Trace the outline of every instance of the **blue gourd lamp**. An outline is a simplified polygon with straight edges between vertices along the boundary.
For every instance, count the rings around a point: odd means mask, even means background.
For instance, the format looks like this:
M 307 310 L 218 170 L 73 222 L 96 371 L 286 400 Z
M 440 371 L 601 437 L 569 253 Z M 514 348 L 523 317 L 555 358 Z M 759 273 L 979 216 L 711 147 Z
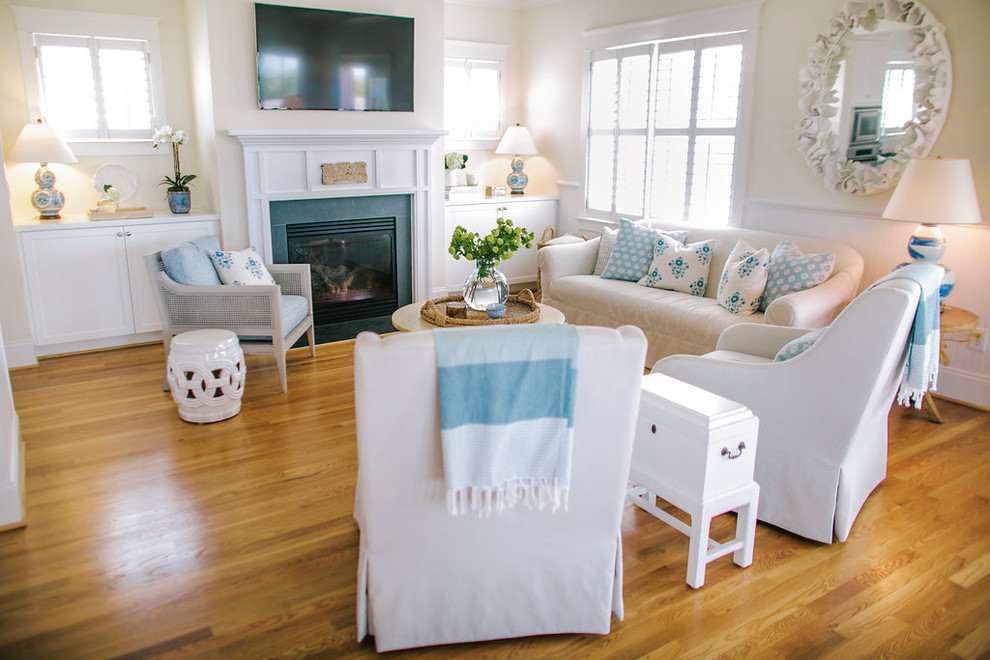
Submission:
M 537 155 L 538 151 L 532 138 L 527 128 L 518 124 L 508 128 L 495 151 L 496 154 L 514 155 L 511 165 L 511 171 L 506 180 L 507 184 L 513 195 L 524 194 L 524 190 L 528 182 L 528 177 L 523 171 L 524 162 L 520 156 L 527 155 Z
M 76 163 L 77 159 L 61 137 L 39 118 L 38 123 L 25 125 L 17 139 L 10 153 L 10 160 L 21 162 L 39 162 L 40 166 L 34 178 L 38 188 L 32 193 L 32 204 L 39 213 L 41 219 L 58 219 L 65 202 L 63 193 L 54 188 L 55 174 L 47 167 L 48 163 Z
M 908 163 L 896 188 L 881 217 L 888 219 L 920 223 L 908 241 L 908 253 L 913 263 L 937 263 L 946 250 L 946 242 L 940 224 L 955 224 L 978 223 L 982 220 L 969 159 L 940 157 L 913 159 Z M 956 281 L 949 268 L 945 268 L 945 274 L 940 289 L 941 298 L 948 296 Z

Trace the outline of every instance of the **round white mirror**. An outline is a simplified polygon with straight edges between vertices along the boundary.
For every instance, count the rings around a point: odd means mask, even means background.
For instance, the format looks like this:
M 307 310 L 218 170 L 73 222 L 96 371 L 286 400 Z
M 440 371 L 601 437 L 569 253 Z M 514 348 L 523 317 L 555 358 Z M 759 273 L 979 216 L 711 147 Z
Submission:
M 932 148 L 946 117 L 951 89 L 951 61 L 943 27 L 921 3 L 899 0 L 867 0 L 847 3 L 832 19 L 827 33 L 818 35 L 809 53 L 809 62 L 800 71 L 800 109 L 803 115 L 798 127 L 799 148 L 811 168 L 823 177 L 826 188 L 856 194 L 870 194 L 894 187 L 909 159 L 926 156 Z

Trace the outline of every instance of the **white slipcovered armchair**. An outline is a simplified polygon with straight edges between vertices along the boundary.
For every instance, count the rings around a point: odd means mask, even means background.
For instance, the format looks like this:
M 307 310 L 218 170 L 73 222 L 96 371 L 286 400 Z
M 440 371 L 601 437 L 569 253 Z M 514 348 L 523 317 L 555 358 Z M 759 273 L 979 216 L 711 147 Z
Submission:
M 895 279 L 879 283 L 852 301 L 805 352 L 785 362 L 772 361 L 779 349 L 808 329 L 748 324 L 732 325 L 721 334 L 715 351 L 702 356 L 673 355 L 657 362 L 652 369 L 746 405 L 760 420 L 754 479 L 760 486 L 758 519 L 813 540 L 830 544 L 833 536 L 844 542 L 865 500 L 886 475 L 887 453 L 887 418 L 907 356 L 908 339 L 921 289 L 913 280 Z
M 218 328 L 232 331 L 239 336 L 241 348 L 245 354 L 273 355 L 276 361 L 282 392 L 287 392 L 286 353 L 303 334 L 307 335 L 311 356 L 315 357 L 312 293 L 309 264 L 265 264 L 276 285 L 186 285 L 177 283 L 166 274 L 160 251 L 145 255 L 145 262 L 157 303 L 161 320 L 165 355 L 167 360 L 172 337 L 186 331 L 204 328 Z
M 355 347 L 355 397 L 358 457 L 358 477 L 354 515 L 360 528 L 357 603 L 358 639 L 374 634 L 378 651 L 443 644 L 558 633 L 608 633 L 612 612 L 622 619 L 622 565 L 620 526 L 647 342 L 641 330 L 629 326 L 617 329 L 579 327 L 572 468 L 569 508 L 555 513 L 514 508 L 485 520 L 472 513 L 454 517 L 447 514 L 441 446 L 434 332 L 414 332 L 382 338 L 370 333 L 359 334 Z M 445 332 L 477 332 L 469 327 Z

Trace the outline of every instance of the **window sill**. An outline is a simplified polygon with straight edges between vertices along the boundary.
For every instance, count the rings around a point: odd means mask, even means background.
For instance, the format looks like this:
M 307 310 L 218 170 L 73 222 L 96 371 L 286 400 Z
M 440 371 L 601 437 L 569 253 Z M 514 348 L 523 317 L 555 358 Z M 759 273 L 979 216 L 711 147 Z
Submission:
M 444 149 L 451 149 L 476 150 L 494 150 L 498 145 L 500 138 L 479 138 L 475 139 L 455 138 L 447 137 L 444 141 Z
M 80 156 L 142 155 L 152 155 L 160 153 L 152 147 L 153 143 L 151 139 L 128 139 L 106 140 L 68 139 L 66 141 L 75 155 Z

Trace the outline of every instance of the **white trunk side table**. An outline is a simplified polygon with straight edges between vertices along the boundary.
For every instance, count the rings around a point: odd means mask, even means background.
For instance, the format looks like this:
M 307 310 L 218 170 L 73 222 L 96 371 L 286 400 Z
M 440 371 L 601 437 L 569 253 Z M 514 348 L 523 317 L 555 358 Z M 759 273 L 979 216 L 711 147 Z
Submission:
M 192 423 L 210 423 L 230 418 L 239 412 L 245 383 L 246 370 L 244 356 L 236 335 L 232 331 L 216 329 L 205 329 L 185 332 L 175 336 L 171 341 L 167 367 L 167 381 L 173 398 L 177 405 L 180 418 Z
M 732 552 L 735 564 L 745 568 L 752 563 L 755 535 L 759 487 L 753 479 L 757 441 L 758 419 L 744 406 L 663 374 L 651 374 L 643 377 L 642 395 L 629 479 L 634 484 L 627 493 L 627 499 L 690 537 L 687 582 L 693 588 L 703 587 L 706 564 Z M 711 519 L 732 510 L 737 511 L 736 531 L 734 540 L 721 544 L 709 538 Z M 656 505 L 657 496 L 691 515 L 691 526 L 686 525 Z

